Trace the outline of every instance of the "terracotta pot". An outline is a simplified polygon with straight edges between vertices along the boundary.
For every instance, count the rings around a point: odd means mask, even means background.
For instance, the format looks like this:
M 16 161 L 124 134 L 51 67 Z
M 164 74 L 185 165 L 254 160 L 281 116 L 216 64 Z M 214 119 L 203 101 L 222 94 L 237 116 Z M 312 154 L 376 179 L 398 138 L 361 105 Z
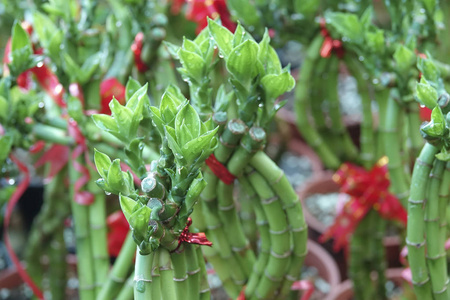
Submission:
M 311 195 L 316 194 L 320 194 L 335 193 L 339 192 L 339 185 L 332 180 L 333 173 L 329 172 L 323 172 L 320 176 L 312 179 L 305 184 L 304 188 L 297 192 L 302 203 L 305 220 L 308 225 L 308 234 L 309 238 L 317 242 L 319 238 L 326 230 L 327 226 L 315 217 L 308 209 L 305 203 L 305 199 Z M 399 260 L 402 242 L 399 236 L 388 236 L 383 239 L 384 248 L 385 246 L 387 264 L 389 268 L 394 268 L 402 266 Z M 332 248 L 333 241 L 330 240 L 322 244 L 326 250 L 333 254 L 337 262 L 343 278 L 347 278 L 347 265 L 345 256 L 343 252 L 344 251 L 334 252 Z
M 326 300 L 352 300 L 354 295 L 353 290 L 353 285 L 350 280 L 346 280 L 339 285 L 333 292 L 329 294 L 329 298 Z M 394 282 L 395 284 L 401 286 L 404 281 L 402 275 L 403 269 L 401 268 L 386 269 L 386 278 Z
M 334 295 L 341 282 L 341 276 L 339 271 L 338 266 L 332 256 L 320 245 L 312 240 L 308 240 L 307 244 L 308 252 L 307 256 L 305 258 L 304 265 L 314 267 L 317 269 L 319 276 L 325 280 L 330 286 L 329 295 Z M 327 297 L 324 299 L 328 299 L 328 296 Z

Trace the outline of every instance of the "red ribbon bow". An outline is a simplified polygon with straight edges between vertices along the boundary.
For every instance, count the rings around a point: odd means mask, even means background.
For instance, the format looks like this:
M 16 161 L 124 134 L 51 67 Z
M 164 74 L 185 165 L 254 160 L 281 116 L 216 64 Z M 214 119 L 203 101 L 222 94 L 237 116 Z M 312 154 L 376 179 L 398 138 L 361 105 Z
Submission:
M 205 162 L 214 174 L 222 181 L 226 184 L 229 185 L 233 183 L 235 179 L 235 176 L 229 172 L 227 168 L 217 160 L 213 153 L 206 160 Z
M 181 245 L 181 243 L 186 242 L 186 243 L 195 244 L 201 245 L 212 246 L 212 242 L 209 241 L 206 236 L 205 233 L 193 233 L 189 232 L 189 228 L 192 223 L 192 219 L 189 217 L 186 225 L 183 231 L 180 235 L 178 241 L 178 245 L 176 249 L 171 252 L 176 252 Z
M 380 216 L 389 220 L 398 220 L 406 225 L 407 219 L 407 213 L 395 196 L 389 193 L 388 188 L 390 183 L 387 171 L 387 157 L 382 157 L 375 165 L 372 169 L 368 171 L 361 167 L 348 163 L 343 164 L 333 176 L 333 180 L 337 182 L 341 187 L 341 192 L 347 194 L 351 197 L 336 218 L 334 223 L 320 238 L 322 243 L 333 237 L 334 241 L 333 249 L 338 252 L 342 247 L 347 245 L 349 237 L 353 232 L 359 223 L 369 211 L 372 208 L 379 212 Z
M 135 37 L 133 44 L 131 45 L 131 49 L 134 55 L 134 59 L 136 68 L 137 68 L 140 73 L 146 72 L 148 69 L 148 67 L 142 59 L 141 54 L 142 56 L 142 54 L 144 35 L 142 32 L 139 32 Z
M 320 22 L 321 31 L 321 35 L 325 38 L 321 48 L 320 53 L 321 57 L 326 58 L 330 57 L 333 51 L 337 56 L 339 57 L 337 58 L 343 58 L 344 54 L 345 54 L 343 46 L 341 41 L 332 38 L 327 28 L 326 29 L 326 24 L 325 19 L 322 18 Z

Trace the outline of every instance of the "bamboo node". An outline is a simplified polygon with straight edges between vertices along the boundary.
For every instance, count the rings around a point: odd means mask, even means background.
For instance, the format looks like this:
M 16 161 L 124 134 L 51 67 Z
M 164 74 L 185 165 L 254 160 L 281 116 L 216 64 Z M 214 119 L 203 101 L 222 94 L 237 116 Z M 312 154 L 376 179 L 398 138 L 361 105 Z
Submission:
M 424 218 L 424 222 L 436 222 L 440 220 L 440 218 L 439 217 L 432 219 Z
M 111 274 L 110 277 L 112 281 L 119 283 L 123 283 L 127 280 L 124 278 L 120 278 Z
M 408 200 L 408 203 L 415 204 L 423 204 L 425 200 L 426 199 L 416 200 L 412 200 L 410 197 Z
M 436 260 L 445 256 L 446 256 L 446 253 L 442 253 L 434 256 L 429 256 L 427 253 L 426 257 L 427 259 L 432 260 Z
M 427 163 L 427 162 L 424 161 L 419 158 L 416 159 L 416 164 L 427 167 L 431 169 L 432 167 L 432 165 Z
M 428 283 L 429 281 L 429 277 L 428 277 L 422 281 L 417 282 L 412 279 L 411 280 L 412 284 L 419 287 L 424 285 Z
M 182 282 L 188 279 L 188 275 L 186 274 L 183 278 L 179 278 L 173 277 L 173 281 L 178 282 Z
M 223 140 L 222 135 L 219 139 L 220 143 L 227 148 L 232 149 L 237 147 L 237 145 L 228 143 L 224 141 Z
M 301 226 L 303 227 L 295 228 L 291 228 L 291 232 L 302 232 L 306 230 L 307 228 L 307 226 Z
M 276 235 L 280 235 L 285 233 L 289 231 L 289 228 L 285 228 L 279 231 L 271 230 L 269 230 L 270 234 Z
M 277 282 L 277 283 L 282 281 L 283 279 L 284 278 L 279 278 L 271 277 L 273 276 L 269 274 L 267 268 L 264 273 L 264 274 L 269 280 L 273 282 Z
M 296 207 L 300 202 L 299 198 L 297 196 L 297 199 L 293 201 L 291 202 L 293 203 L 283 205 L 283 210 L 286 210 Z
M 219 210 L 222 211 L 227 211 L 232 210 L 235 206 L 233 202 L 231 205 L 227 206 L 219 206 Z
M 416 243 L 410 242 L 406 237 L 405 241 L 408 246 L 412 246 L 417 248 L 421 248 L 421 247 L 425 246 L 426 242 L 425 240 L 419 243 Z
M 269 225 L 268 224 L 270 223 L 266 220 L 260 220 L 255 223 L 259 226 Z
M 222 224 L 220 223 L 216 225 L 207 225 L 207 229 L 210 230 L 214 230 L 219 228 L 222 227 Z
M 272 203 L 273 202 L 277 201 L 280 198 L 277 196 L 273 196 L 275 197 L 271 197 L 267 199 L 261 200 L 262 204 L 263 204 L 267 205 Z
M 274 257 L 280 259 L 284 259 L 290 257 L 292 253 L 291 249 L 286 252 L 282 254 L 279 254 L 275 252 L 272 250 L 271 249 L 270 254 Z
M 202 270 L 199 268 L 197 269 L 192 271 L 188 271 L 187 274 L 188 275 L 194 275 L 200 272 Z
M 288 281 L 293 281 L 291 282 L 297 281 L 297 278 L 289 274 L 286 274 L 285 277 Z

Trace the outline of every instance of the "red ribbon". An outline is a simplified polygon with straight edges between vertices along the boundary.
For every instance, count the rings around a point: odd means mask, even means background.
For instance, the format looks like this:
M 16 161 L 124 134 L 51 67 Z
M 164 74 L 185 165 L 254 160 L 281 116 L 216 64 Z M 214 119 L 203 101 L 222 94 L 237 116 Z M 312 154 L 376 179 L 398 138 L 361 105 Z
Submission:
M 120 210 L 113 213 L 107 217 L 107 225 L 109 230 L 107 235 L 108 245 L 108 252 L 111 256 L 116 257 L 118 256 L 128 233 L 130 226 L 121 210 Z
M 10 241 L 8 232 L 11 216 L 13 209 L 27 188 L 29 184 L 30 180 L 30 176 L 28 168 L 21 161 L 11 154 L 10 158 L 18 167 L 20 171 L 24 174 L 24 178 L 18 186 L 9 200 L 7 204 L 6 209 L 4 221 L 4 239 L 5 245 L 9 255 L 19 274 L 22 279 L 32 290 L 35 296 L 40 299 L 44 299 L 43 293 L 40 289 L 34 282 L 21 264 L 13 249 Z
M 213 153 L 205 161 L 208 166 L 215 175 L 222 181 L 226 184 L 229 185 L 233 183 L 235 179 L 235 176 L 229 172 L 227 168 L 217 160 Z
M 187 2 L 186 19 L 197 23 L 196 34 L 200 33 L 207 25 L 207 17 L 214 19 L 220 18 L 223 26 L 232 32 L 234 32 L 237 25 L 231 20 L 231 16 L 229 11 L 225 0 L 192 0 Z
M 135 37 L 133 44 L 131 45 L 131 49 L 134 55 L 134 57 L 135 65 L 138 70 L 138 71 L 142 73 L 147 71 L 148 67 L 142 59 L 141 54 L 142 56 L 142 52 L 144 35 L 141 31 Z
M 212 242 L 209 241 L 206 236 L 205 233 L 193 233 L 189 232 L 189 228 L 192 223 L 192 219 L 189 217 L 186 225 L 183 231 L 180 235 L 178 240 L 178 244 L 177 248 L 172 251 L 173 252 L 177 251 L 181 244 L 182 243 L 184 242 L 192 244 L 204 245 L 212 247 Z
M 311 297 L 315 289 L 314 286 L 313 282 L 312 282 L 309 280 L 298 280 L 300 281 L 296 281 L 292 284 L 291 289 L 292 290 L 304 291 L 304 292 L 301 297 L 300 300 L 309 300 Z
M 333 225 L 320 237 L 320 241 L 324 242 L 333 237 L 334 241 L 333 249 L 338 252 L 343 246 L 347 246 L 348 239 L 364 216 L 373 208 L 384 218 L 390 220 L 398 220 L 406 225 L 407 219 L 407 213 L 398 200 L 394 195 L 390 194 L 388 190 L 390 183 L 387 170 L 387 158 L 383 157 L 375 165 L 372 169 L 368 171 L 361 167 L 348 163 L 343 164 L 333 176 L 333 180 L 337 182 L 341 187 L 341 192 L 351 196 L 350 200 L 345 204 L 342 210 L 337 216 Z
M 321 57 L 325 58 L 329 58 L 333 51 L 338 57 L 339 58 L 343 58 L 345 52 L 341 41 L 336 39 L 333 39 L 330 34 L 327 28 L 326 29 L 326 24 L 325 19 L 322 18 L 320 22 L 321 31 L 321 35 L 325 38 L 321 48 L 320 53 Z

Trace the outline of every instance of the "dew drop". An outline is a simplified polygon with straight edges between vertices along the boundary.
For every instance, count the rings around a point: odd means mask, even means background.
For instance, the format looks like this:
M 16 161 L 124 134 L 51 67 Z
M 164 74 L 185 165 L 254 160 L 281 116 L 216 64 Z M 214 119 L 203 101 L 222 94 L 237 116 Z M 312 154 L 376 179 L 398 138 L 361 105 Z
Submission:
M 39 68 L 41 68 L 44 64 L 42 61 L 36 64 L 38 65 L 35 65 Z
M 105 194 L 108 196 L 112 194 L 111 193 L 106 191 L 105 190 Z

